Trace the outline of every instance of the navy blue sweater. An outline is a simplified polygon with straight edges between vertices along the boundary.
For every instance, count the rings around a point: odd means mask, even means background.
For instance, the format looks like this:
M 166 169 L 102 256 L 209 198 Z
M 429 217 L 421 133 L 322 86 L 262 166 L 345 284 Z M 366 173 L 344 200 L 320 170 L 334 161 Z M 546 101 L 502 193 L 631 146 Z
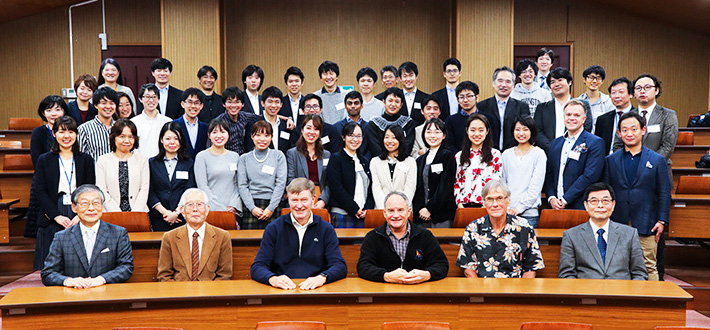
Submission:
M 339 248 L 339 243 L 336 233 L 332 226 L 317 215 L 313 215 L 313 221 L 306 230 L 302 243 L 301 254 L 299 255 L 299 241 L 297 232 L 291 220 L 290 213 L 276 219 L 265 228 L 259 251 L 251 267 L 251 278 L 267 285 L 270 277 L 275 276 L 286 275 L 291 278 L 306 278 L 318 275 L 322 273 L 326 274 L 328 283 L 344 278 L 347 273 L 347 266 Z

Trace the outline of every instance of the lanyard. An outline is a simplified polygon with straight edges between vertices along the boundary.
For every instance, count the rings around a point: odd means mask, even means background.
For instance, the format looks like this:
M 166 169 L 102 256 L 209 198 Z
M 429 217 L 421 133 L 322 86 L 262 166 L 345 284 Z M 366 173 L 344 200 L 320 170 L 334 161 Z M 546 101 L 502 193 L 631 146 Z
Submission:
M 60 155 L 59 159 L 62 166 L 65 178 L 68 180 L 69 189 L 69 193 L 71 193 L 71 184 L 73 179 L 74 171 L 74 159 L 72 156 L 72 161 L 71 166 L 72 164 L 71 171 L 71 176 L 68 176 L 66 171 L 66 167 L 64 165 L 62 159 Z
M 48 130 L 52 140 L 54 140 L 54 137 L 52 129 L 48 126 L 45 127 L 48 129 Z

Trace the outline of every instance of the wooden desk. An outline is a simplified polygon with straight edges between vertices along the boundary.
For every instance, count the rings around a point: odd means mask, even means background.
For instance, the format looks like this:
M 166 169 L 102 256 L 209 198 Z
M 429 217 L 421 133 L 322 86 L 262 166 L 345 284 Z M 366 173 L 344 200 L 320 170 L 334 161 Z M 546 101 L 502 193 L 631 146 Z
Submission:
M 658 325 L 685 325 L 686 304 L 693 297 L 671 282 L 622 281 L 618 280 L 527 279 L 481 279 L 447 278 L 440 281 L 410 286 L 369 282 L 358 278 L 348 278 L 311 291 L 284 291 L 248 280 L 216 282 L 149 283 L 116 284 L 83 290 L 54 287 L 14 289 L 0 301 L 3 330 L 25 329 L 109 329 L 120 326 L 147 326 L 178 327 L 186 329 L 253 329 L 258 321 L 279 320 L 301 320 L 324 321 L 329 329 L 379 329 L 384 321 L 427 320 L 450 322 L 453 329 L 518 329 L 525 321 L 560 321 L 590 323 L 597 330 L 653 329 Z
M 710 127 L 680 127 L 678 131 L 690 131 L 694 133 L 694 145 L 710 145 Z
M 9 230 L 9 208 L 10 206 L 19 202 L 19 199 L 0 199 L 0 243 L 9 243 L 9 237 L 10 239 Z
M 27 208 L 29 203 L 30 191 L 34 172 L 26 171 L 0 171 L 0 189 L 3 198 L 19 199 L 19 202 L 14 206 L 20 208 Z
M 710 209 L 710 195 L 680 194 L 673 194 L 670 211 L 670 215 L 669 236 L 679 238 L 699 238 L 710 239 L 710 219 L 708 216 Z
M 673 167 L 695 167 L 695 161 L 698 161 L 702 155 L 706 154 L 710 148 L 710 146 L 706 145 L 697 145 L 697 140 L 695 145 L 677 145 L 671 157 Z
M 29 148 L 31 139 L 31 130 L 0 130 L 0 139 L 7 140 L 17 141 L 21 141 L 24 148 Z
M 129 233 L 133 249 L 134 263 L 134 272 L 129 282 L 148 282 L 155 281 L 160 245 L 163 233 L 159 232 Z M 241 230 L 239 231 L 229 231 L 232 238 L 233 254 L 233 280 L 250 279 L 250 267 L 256 256 L 264 230 Z M 537 272 L 538 277 L 556 278 L 558 273 L 560 250 L 563 229 L 537 229 L 537 237 L 543 257 L 546 268 Z M 335 229 L 339 238 L 341 252 L 347 264 L 349 277 L 357 277 L 356 263 L 359 257 L 361 244 L 364 237 L 371 229 Z M 431 229 L 432 233 L 436 236 L 449 261 L 449 271 L 448 276 L 463 277 L 463 269 L 455 265 L 459 249 L 459 245 L 464 232 L 464 228 L 452 228 L 450 229 Z

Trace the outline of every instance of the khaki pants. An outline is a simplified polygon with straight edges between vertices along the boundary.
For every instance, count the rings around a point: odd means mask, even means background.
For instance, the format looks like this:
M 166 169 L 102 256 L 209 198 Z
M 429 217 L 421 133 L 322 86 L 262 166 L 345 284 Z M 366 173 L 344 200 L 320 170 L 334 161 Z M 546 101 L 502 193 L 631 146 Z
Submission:
M 646 268 L 648 273 L 648 281 L 659 281 L 659 275 L 656 267 L 657 243 L 655 240 L 655 235 L 639 235 L 640 241 L 642 247 L 644 260 Z

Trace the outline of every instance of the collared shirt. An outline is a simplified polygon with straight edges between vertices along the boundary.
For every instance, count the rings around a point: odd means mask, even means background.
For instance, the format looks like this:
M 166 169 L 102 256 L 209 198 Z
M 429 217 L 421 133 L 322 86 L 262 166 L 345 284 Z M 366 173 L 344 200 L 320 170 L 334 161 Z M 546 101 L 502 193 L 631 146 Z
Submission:
M 548 74 L 549 76 L 549 72 L 548 71 L 547 75 L 543 75 L 542 72 L 539 71 L 537 76 L 536 77 L 535 81 L 539 87 L 549 90 L 550 90 L 550 88 L 546 81 L 547 76 Z
M 635 181 L 641 156 L 641 151 L 634 155 L 632 155 L 628 150 L 624 150 L 622 154 L 622 160 L 627 182 L 630 185 Z
M 504 119 L 506 107 L 509 100 L 510 99 L 502 100 L 496 95 L 495 97 L 498 109 L 501 127 L 500 126 L 499 143 L 499 150 L 503 150 L 503 138 L 504 128 L 503 130 L 504 124 Z
M 76 188 L 77 177 L 76 176 L 76 169 L 73 156 L 70 161 L 63 160 L 60 155 L 58 160 L 60 172 L 59 175 L 58 193 L 64 192 L 66 194 L 71 194 Z
M 186 225 L 188 234 L 189 245 L 187 246 L 191 248 L 193 243 L 193 236 L 196 231 L 198 234 L 199 256 L 201 257 L 202 255 L 202 251 L 203 243 L 205 235 L 205 230 L 206 226 L 204 222 L 203 223 L 199 229 L 195 230 L 189 225 Z
M 456 94 L 455 89 L 448 86 L 446 86 L 447 95 L 449 106 L 450 115 L 454 115 L 454 114 L 458 113 L 458 105 L 459 107 L 458 100 Z
M 411 231 L 411 227 L 407 221 L 407 230 L 404 236 L 397 238 L 390 228 L 389 225 L 385 226 L 386 233 L 390 240 L 395 251 L 400 258 L 401 262 L 403 262 L 405 258 L 407 248 L 410 238 Z
M 593 232 L 595 236 L 595 240 L 598 241 L 599 236 L 598 231 L 600 229 L 604 229 L 603 236 L 604 241 L 608 243 L 609 223 L 610 220 L 608 218 L 605 223 L 602 227 L 598 227 L 590 218 L 589 222 L 591 226 Z
M 404 93 L 406 105 L 408 109 L 408 113 L 411 117 L 412 108 L 413 110 L 415 96 L 418 89 L 415 87 L 412 92 L 408 92 L 404 89 L 402 90 Z
M 177 164 L 178 160 L 177 156 L 174 157 L 170 159 L 166 157 L 164 157 L 164 162 L 167 172 L 168 176 L 168 180 L 171 180 Z
M 299 95 L 297 99 L 292 99 L 290 94 L 288 94 L 288 98 L 290 103 L 294 123 L 297 122 L 298 115 L 301 114 L 301 109 L 299 109 L 300 105 L 300 100 L 302 99 L 302 95 L 300 92 Z
M 93 159 L 95 163 L 100 156 L 111 152 L 109 134 L 110 136 L 110 130 L 114 123 L 113 119 L 111 120 L 111 124 L 108 128 L 100 121 L 98 116 L 93 119 L 79 126 L 78 129 L 79 136 L 78 137 L 81 151 L 90 155 Z
M 568 98 L 565 102 L 561 103 L 554 97 L 555 107 L 555 117 L 556 121 L 555 132 L 555 138 L 559 137 L 564 135 L 566 129 L 564 123 L 564 105 L 572 98 L 569 95 Z
M 559 173 L 558 172 L 557 194 L 556 198 L 561 199 L 564 194 L 563 178 L 564 170 L 566 165 L 569 160 L 569 155 L 576 141 L 583 131 L 583 129 L 579 129 L 581 130 L 574 136 L 569 136 L 567 132 L 565 135 L 565 140 L 561 151 Z
M 614 119 L 613 132 L 614 130 L 613 136 L 614 136 L 613 140 L 617 140 L 617 138 L 619 138 L 617 131 L 617 129 L 620 117 L 618 113 L 618 109 L 615 110 L 616 114 L 614 115 Z M 627 113 L 631 110 L 632 106 L 630 103 L 629 104 L 625 109 L 621 110 L 622 111 L 622 115 Z M 614 143 L 611 143 L 610 147 L 609 154 L 612 154 L 614 150 Z
M 258 91 L 256 95 L 252 95 L 250 91 L 244 91 L 247 96 L 250 103 L 251 104 L 255 114 L 260 115 L 261 115 L 260 100 L 259 94 Z
M 299 240 L 299 256 L 301 255 L 301 251 L 303 239 L 306 231 L 309 225 L 313 223 L 313 214 L 311 211 L 311 213 L 308 220 L 306 224 L 302 225 L 296 220 L 292 213 L 290 213 L 290 217 L 293 224 L 297 232 Z
M 646 120 L 646 124 L 648 124 L 648 121 L 651 117 L 651 115 L 656 105 L 656 104 L 655 100 L 647 109 L 642 108 L 639 104 L 638 111 L 638 112 L 643 118 L 643 111 L 647 111 L 645 118 Z
M 132 118 L 131 121 L 135 124 L 140 141 L 140 146 L 137 150 L 138 152 L 147 157 L 153 157 L 157 155 L 159 149 L 158 145 L 159 141 L 159 133 L 165 123 L 173 121 L 172 119 L 159 113 L 153 118 L 148 117 L 145 111 L 139 115 Z
M 167 110 L 167 103 L 169 87 L 169 83 L 168 85 L 167 83 L 165 87 L 161 89 L 159 87 L 159 105 L 158 112 L 161 114 L 165 115 Z
M 280 132 L 279 133 L 280 119 L 276 116 L 276 121 L 273 123 L 265 119 L 267 123 L 269 123 L 272 127 L 273 134 L 272 135 L 272 139 L 273 147 L 275 150 L 279 150 L 279 146 Z
M 186 115 L 182 115 L 186 126 L 187 132 L 186 132 L 190 142 L 193 148 L 195 147 L 198 134 L 199 121 L 196 117 L 194 124 L 191 124 Z
M 348 150 L 344 148 L 344 152 L 350 157 L 354 160 L 355 170 L 355 181 L 356 181 L 353 199 L 360 209 L 363 209 L 366 201 L 366 196 L 364 182 L 361 175 L 364 171 L 364 169 L 358 158 L 356 154 L 351 154 Z
M 509 278 L 508 277 L 521 278 L 524 272 L 541 270 L 545 267 L 534 230 L 529 224 L 526 219 L 508 214 L 506 220 L 506 225 L 499 235 L 494 230 L 488 216 L 485 216 L 473 221 L 467 226 L 461 242 L 460 248 L 456 263 L 461 268 L 474 270 L 479 277 Z
M 84 243 L 85 251 L 87 255 L 87 261 L 91 261 L 93 251 L 87 248 L 87 243 L 92 242 L 94 247 L 96 242 L 97 232 L 99 228 L 101 220 L 98 220 L 91 228 L 87 227 L 83 223 L 79 222 L 80 229 L 82 234 L 82 238 Z

